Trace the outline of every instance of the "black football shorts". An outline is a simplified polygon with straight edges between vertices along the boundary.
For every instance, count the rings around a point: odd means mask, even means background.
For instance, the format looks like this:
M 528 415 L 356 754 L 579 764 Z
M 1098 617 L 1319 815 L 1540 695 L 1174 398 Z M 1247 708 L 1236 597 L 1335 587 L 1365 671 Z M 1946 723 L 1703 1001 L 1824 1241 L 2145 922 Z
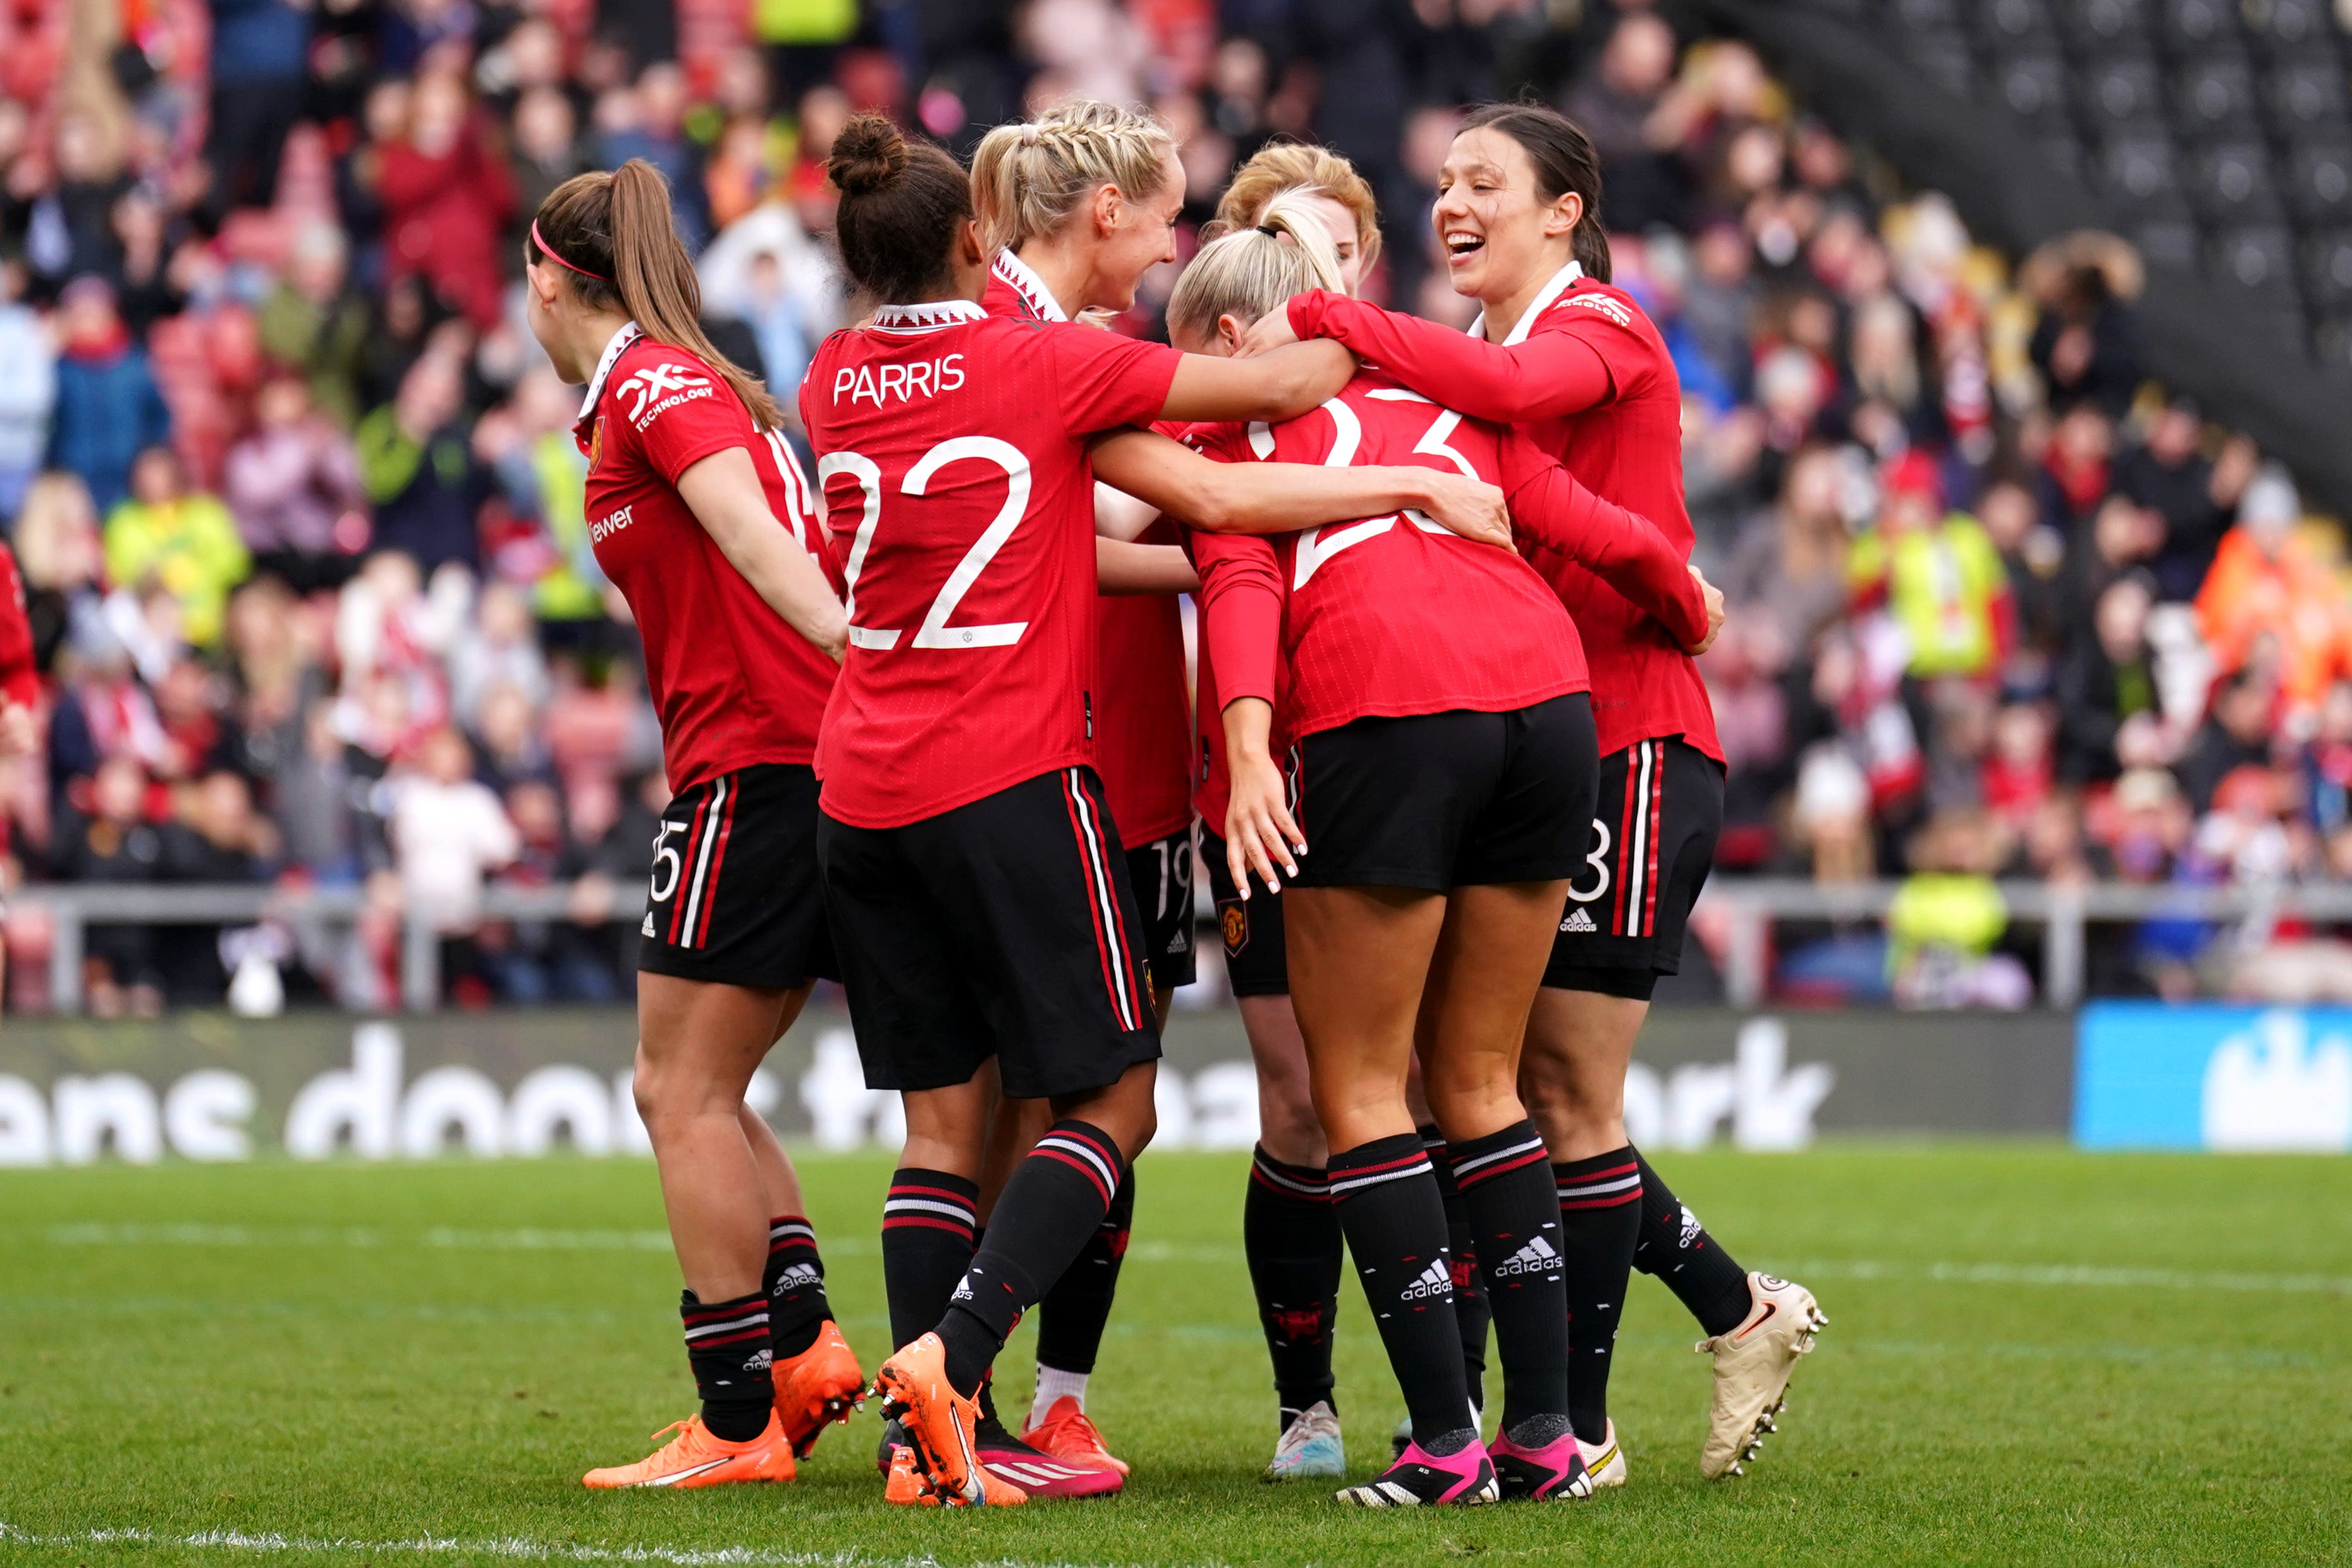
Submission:
M 937 816 L 892 828 L 861 828 L 821 814 L 817 845 L 826 906 L 843 958 L 850 1012 L 868 1087 L 918 1091 L 966 1083 L 989 1058 L 997 1058 L 1003 1093 L 1013 1098 L 1048 1098 L 1101 1089 L 1160 1052 L 1142 944 L 1145 927 L 1097 777 L 1082 766 L 1043 774 Z
M 656 833 L 647 910 L 640 928 L 639 971 L 690 980 L 761 988 L 794 989 L 817 977 L 840 979 L 819 883 L 816 848 L 818 785 L 810 766 L 773 763 L 750 766 L 696 784 L 672 799 Z
M 1688 916 L 1706 881 L 1722 823 L 1725 774 L 1723 765 L 1678 737 L 1643 741 L 1601 759 L 1599 793 L 1587 853 L 1573 879 L 1543 985 L 1647 1000 L 1658 976 L 1677 973 Z
M 1183 829 L 1126 851 L 1129 879 L 1140 908 L 1145 962 L 1156 995 L 1164 996 L 1196 979 L 1196 953 L 1193 828 L 1190 824 Z

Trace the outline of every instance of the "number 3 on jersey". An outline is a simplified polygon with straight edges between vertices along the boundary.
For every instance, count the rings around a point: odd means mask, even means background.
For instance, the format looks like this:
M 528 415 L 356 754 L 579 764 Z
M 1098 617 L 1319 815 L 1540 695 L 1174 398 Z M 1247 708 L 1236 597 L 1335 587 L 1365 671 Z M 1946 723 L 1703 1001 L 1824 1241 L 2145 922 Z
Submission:
M 899 487 L 902 494 L 921 499 L 941 468 L 961 459 L 997 465 L 1006 475 L 1007 492 L 1002 507 L 942 584 L 908 645 L 916 648 L 946 649 L 1005 647 L 1016 643 L 1028 626 L 1026 621 L 950 627 L 949 618 L 1017 528 L 1028 506 L 1033 481 L 1028 458 L 1009 443 L 994 437 L 968 436 L 948 439 L 931 447 L 908 470 Z M 818 485 L 823 488 L 836 472 L 853 478 L 862 492 L 862 510 L 844 574 L 847 590 L 848 638 L 853 647 L 881 652 L 897 647 L 904 630 L 859 625 L 856 586 L 881 521 L 883 481 L 877 466 L 859 453 L 845 451 L 824 456 L 819 464 Z
M 1328 531 L 1323 526 L 1302 532 L 1296 545 L 1293 590 L 1304 588 L 1319 566 L 1348 547 L 1391 531 L 1401 515 L 1421 531 L 1443 535 L 1451 531 L 1414 508 L 1402 513 L 1345 525 Z M 1481 477 L 1467 458 L 1447 444 L 1447 438 L 1463 420 L 1460 413 L 1440 407 L 1424 396 L 1402 388 L 1377 388 L 1363 395 L 1381 402 L 1423 404 L 1433 409 L 1432 422 L 1412 449 L 1414 453 L 1442 457 L 1465 477 L 1475 480 Z M 1334 397 L 1319 406 L 1332 417 L 1335 428 L 1333 443 L 1321 466 L 1350 467 L 1361 445 L 1362 423 L 1342 397 Z M 1247 433 L 1253 453 L 1262 461 L 1273 458 L 1276 446 L 1269 426 L 1263 421 L 1251 423 Z

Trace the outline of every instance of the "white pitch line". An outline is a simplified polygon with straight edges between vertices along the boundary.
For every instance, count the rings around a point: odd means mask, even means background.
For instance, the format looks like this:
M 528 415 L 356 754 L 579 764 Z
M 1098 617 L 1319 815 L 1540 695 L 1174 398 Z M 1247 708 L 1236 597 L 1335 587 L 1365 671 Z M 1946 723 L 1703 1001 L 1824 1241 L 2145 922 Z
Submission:
M 393 1541 L 366 1541 L 344 1537 L 317 1538 L 228 1531 L 208 1531 L 179 1535 L 137 1528 L 100 1529 L 46 1534 L 28 1531 L 0 1522 L 0 1542 L 65 1550 L 114 1544 L 205 1549 L 257 1553 L 299 1552 L 376 1556 L 397 1554 L 495 1557 L 541 1562 L 653 1563 L 679 1568 L 942 1568 L 938 1559 L 929 1555 L 889 1557 L 857 1552 L 816 1552 L 780 1551 L 751 1547 L 685 1548 L 637 1544 L 604 1547 L 539 1542 L 519 1537 L 465 1539 L 422 1536 Z M 1008 1558 L 981 1561 L 973 1568 L 1072 1568 L 1064 1564 L 1034 1564 Z
M 521 1252 L 568 1251 L 670 1252 L 668 1233 L 656 1229 L 469 1229 L 439 1226 L 417 1233 L 398 1233 L 363 1227 L 274 1227 L 189 1224 L 118 1225 L 74 1224 L 49 1226 L 44 1234 L 48 1244 L 60 1247 L 178 1246 L 226 1248 L 277 1247 L 376 1249 L 408 1244 L 444 1249 Z M 1995 1261 L 1822 1259 L 1774 1265 L 1784 1275 L 1864 1279 L 1921 1279 L 1938 1283 L 2206 1290 L 2254 1293 L 2352 1295 L 2352 1277 Z M 1129 1262 L 1150 1264 L 1222 1262 L 1243 1257 L 1235 1245 L 1137 1241 L 1124 1254 Z M 836 1257 L 869 1256 L 879 1249 L 873 1241 L 856 1237 L 826 1237 L 821 1249 Z

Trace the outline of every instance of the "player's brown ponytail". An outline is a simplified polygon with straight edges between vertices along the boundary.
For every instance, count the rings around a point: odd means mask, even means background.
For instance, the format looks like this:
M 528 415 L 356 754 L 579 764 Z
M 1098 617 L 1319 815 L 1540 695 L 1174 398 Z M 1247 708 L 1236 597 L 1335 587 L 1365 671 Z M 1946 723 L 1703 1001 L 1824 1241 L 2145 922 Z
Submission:
M 654 341 L 687 350 L 700 358 L 724 379 L 761 432 L 782 426 L 780 409 L 761 381 L 720 353 L 701 328 L 699 287 L 693 265 L 675 228 L 668 187 L 662 174 L 645 160 L 632 159 L 612 173 L 593 172 L 575 176 L 552 191 L 537 212 L 528 250 L 533 260 L 551 259 L 589 310 L 622 310 Z
M 1490 104 L 1474 110 L 1464 120 L 1461 130 L 1491 129 L 1513 139 L 1527 153 L 1536 172 L 1538 195 L 1547 205 L 1573 190 L 1582 200 L 1582 216 L 1571 236 L 1573 256 L 1586 275 L 1604 283 L 1612 279 L 1611 250 L 1601 218 L 1602 181 L 1598 153 L 1585 132 L 1565 115 L 1544 106 L 1528 104 Z

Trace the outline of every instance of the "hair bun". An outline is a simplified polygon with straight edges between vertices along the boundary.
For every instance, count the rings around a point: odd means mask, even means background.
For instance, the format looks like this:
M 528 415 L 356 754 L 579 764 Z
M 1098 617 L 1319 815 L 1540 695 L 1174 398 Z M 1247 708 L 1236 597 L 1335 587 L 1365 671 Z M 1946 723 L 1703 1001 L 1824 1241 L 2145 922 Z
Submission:
M 908 147 L 896 125 L 884 115 L 870 112 L 855 115 L 835 137 L 826 168 L 831 180 L 845 195 L 865 195 L 878 190 L 900 175 L 908 164 Z

